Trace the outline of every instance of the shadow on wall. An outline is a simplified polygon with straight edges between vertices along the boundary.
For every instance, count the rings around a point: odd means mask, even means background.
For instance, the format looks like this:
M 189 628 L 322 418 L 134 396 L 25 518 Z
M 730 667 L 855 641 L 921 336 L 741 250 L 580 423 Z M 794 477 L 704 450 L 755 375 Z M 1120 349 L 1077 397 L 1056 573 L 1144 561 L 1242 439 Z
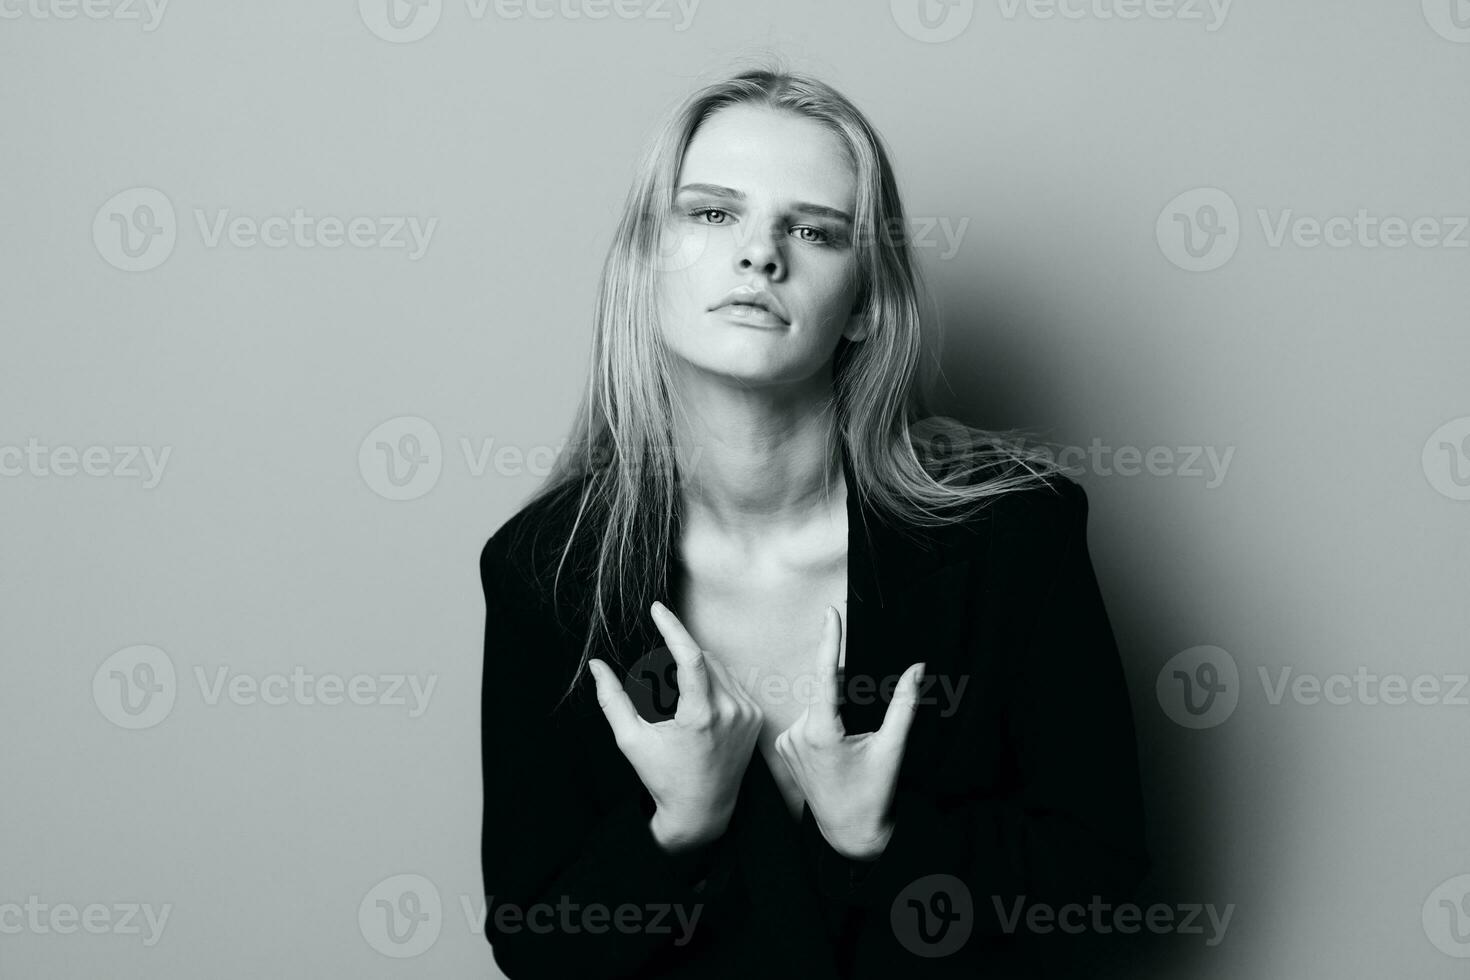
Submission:
M 1164 661 L 1175 652 L 1156 625 L 1206 619 L 1178 597 L 1140 592 L 1141 577 L 1106 573 L 1105 569 L 1145 569 L 1157 564 L 1155 548 L 1178 554 L 1210 554 L 1210 549 L 1181 530 L 1151 528 L 1148 535 L 1109 533 L 1125 516 L 1105 504 L 1096 479 L 1084 474 L 1075 478 L 1089 491 L 1089 548 L 1117 641 L 1132 703 L 1153 869 L 1135 894 L 1136 913 L 1113 909 L 1088 910 L 1086 931 L 1057 943 L 1049 939 L 1050 976 L 1098 978 L 1152 976 L 1193 976 L 1205 973 L 1205 958 L 1239 926 L 1235 897 L 1222 894 L 1224 864 L 1231 849 L 1219 814 L 1228 812 L 1233 792 L 1221 777 L 1220 742 L 1171 720 L 1163 711 L 1154 687 Z M 1087 432 L 1091 423 L 1067 418 L 1054 393 L 1058 385 L 1144 401 L 1159 395 L 1136 378 L 1100 375 L 1109 365 L 1089 360 L 1086 377 L 1063 380 L 1059 365 L 1045 361 L 1045 345 L 1031 344 L 1025 339 L 1056 332 L 1056 325 L 1031 322 L 1016 310 L 1040 308 L 1034 297 L 947 295 L 942 307 L 957 312 L 948 315 L 934 410 L 986 429 L 1023 428 L 1045 439 L 1055 430 Z M 1121 416 L 1156 419 L 1178 414 L 1177 404 L 1130 404 Z M 1173 524 L 1176 529 L 1209 527 L 1208 519 Z M 1116 926 L 1132 926 L 1131 914 L 1138 923 L 1131 935 L 1122 935 Z M 1251 917 L 1259 921 L 1264 909 L 1252 908 Z

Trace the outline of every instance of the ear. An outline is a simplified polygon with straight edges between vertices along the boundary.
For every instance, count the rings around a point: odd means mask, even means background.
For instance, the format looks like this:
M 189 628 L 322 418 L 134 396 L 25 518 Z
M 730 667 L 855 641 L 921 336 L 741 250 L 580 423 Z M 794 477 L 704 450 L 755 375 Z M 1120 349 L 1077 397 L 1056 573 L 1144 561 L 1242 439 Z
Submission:
M 868 317 L 861 311 L 855 311 L 850 317 L 843 331 L 842 336 L 851 342 L 860 342 L 868 337 L 869 329 Z

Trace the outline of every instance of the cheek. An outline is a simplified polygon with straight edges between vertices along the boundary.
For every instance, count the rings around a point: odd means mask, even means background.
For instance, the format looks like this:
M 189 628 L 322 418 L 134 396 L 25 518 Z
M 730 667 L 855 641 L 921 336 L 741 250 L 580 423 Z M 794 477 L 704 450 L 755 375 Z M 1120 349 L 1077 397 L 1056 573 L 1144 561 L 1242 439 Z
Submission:
M 664 227 L 661 231 L 658 250 L 650 259 L 656 271 L 662 274 L 674 274 L 689 273 L 700 267 L 709 265 L 719 246 L 718 236 L 706 227 L 686 225 L 675 222 Z
M 696 312 L 698 289 L 692 270 L 683 270 L 675 272 L 665 272 L 660 277 L 659 292 L 661 314 L 669 319 L 668 326 L 683 326 Z
M 810 308 L 819 331 L 823 334 L 841 332 L 852 313 L 857 295 L 854 282 L 851 278 L 843 278 L 840 273 L 838 278 L 816 298 Z

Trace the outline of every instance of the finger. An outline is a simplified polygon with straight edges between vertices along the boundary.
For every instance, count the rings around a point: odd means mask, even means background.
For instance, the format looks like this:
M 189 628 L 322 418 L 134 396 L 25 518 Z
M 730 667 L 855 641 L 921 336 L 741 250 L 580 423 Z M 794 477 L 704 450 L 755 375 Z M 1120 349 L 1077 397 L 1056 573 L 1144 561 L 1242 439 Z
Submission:
M 676 718 L 693 711 L 708 712 L 711 695 L 711 679 L 706 659 L 700 648 L 674 613 L 656 600 L 652 605 L 653 619 L 676 662 L 676 673 L 679 696 Z
M 839 696 L 838 663 L 841 650 L 842 623 L 836 609 L 829 606 L 825 614 L 822 636 L 816 659 L 816 688 L 813 703 L 808 707 L 807 729 L 814 734 L 843 736 L 844 729 L 839 710 Z
M 777 737 L 774 747 L 778 756 L 782 761 L 793 778 L 798 784 L 802 783 L 798 769 L 798 761 L 793 745 L 790 728 Z
M 594 676 L 598 702 L 616 739 L 621 743 L 636 732 L 638 725 L 643 722 L 623 687 L 619 684 L 613 671 L 600 659 L 590 659 L 588 665 Z
M 712 708 L 717 709 L 722 713 L 736 714 L 749 704 L 742 689 L 735 683 L 729 670 L 714 654 L 704 653 L 703 660 L 708 673 L 710 690 L 709 703 Z
M 876 734 L 876 740 L 885 744 L 887 748 L 901 750 L 904 746 L 918 707 L 918 696 L 926 665 L 922 663 L 915 663 L 901 677 L 896 685 L 881 726 Z
M 785 758 L 794 756 L 793 732 L 799 732 L 809 717 L 806 711 L 801 716 L 790 726 L 779 734 L 774 741 L 774 747 L 778 754 Z
M 712 681 L 712 697 L 722 690 L 738 703 L 750 707 L 756 707 L 755 702 L 739 682 L 732 669 L 723 663 L 717 656 L 705 655 L 705 662 L 711 673 Z

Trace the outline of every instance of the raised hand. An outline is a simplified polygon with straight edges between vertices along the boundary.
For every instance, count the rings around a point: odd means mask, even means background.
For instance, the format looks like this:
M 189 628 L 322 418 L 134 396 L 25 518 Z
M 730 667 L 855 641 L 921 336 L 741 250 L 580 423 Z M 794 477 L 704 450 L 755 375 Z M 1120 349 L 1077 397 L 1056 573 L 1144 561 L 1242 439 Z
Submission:
M 652 724 L 641 717 L 609 666 L 594 658 L 588 663 L 596 682 L 598 700 L 621 752 L 630 762 L 657 805 L 651 825 L 655 838 L 669 851 L 707 843 L 723 834 L 734 811 L 738 790 L 762 724 L 761 709 L 728 675 L 716 659 L 707 657 L 672 611 L 656 601 L 652 607 L 653 619 L 675 660 L 679 700 L 672 719 Z
M 801 788 L 819 828 L 832 848 L 850 859 L 871 860 L 882 854 L 892 834 L 891 808 L 908 733 L 917 707 L 918 692 L 925 664 L 912 664 L 899 679 L 879 730 L 847 737 L 839 713 L 838 665 L 842 625 L 836 610 L 828 607 L 817 663 L 816 697 L 799 718 L 775 740 L 775 748 Z

